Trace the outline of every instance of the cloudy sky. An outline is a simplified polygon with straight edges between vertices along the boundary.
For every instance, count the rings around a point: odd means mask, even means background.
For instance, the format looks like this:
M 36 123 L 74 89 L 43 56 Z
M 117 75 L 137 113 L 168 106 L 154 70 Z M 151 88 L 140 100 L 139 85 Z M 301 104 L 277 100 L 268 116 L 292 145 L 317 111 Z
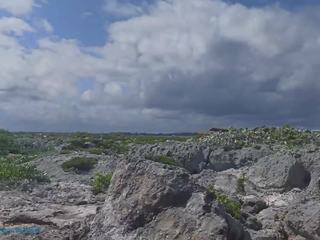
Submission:
M 280 125 L 287 123 L 299 127 L 320 128 L 320 0 L 228 0 L 8 0 L 0 0 L 0 127 L 12 130 L 39 131 L 113 131 L 168 132 L 205 130 L 210 127 Z

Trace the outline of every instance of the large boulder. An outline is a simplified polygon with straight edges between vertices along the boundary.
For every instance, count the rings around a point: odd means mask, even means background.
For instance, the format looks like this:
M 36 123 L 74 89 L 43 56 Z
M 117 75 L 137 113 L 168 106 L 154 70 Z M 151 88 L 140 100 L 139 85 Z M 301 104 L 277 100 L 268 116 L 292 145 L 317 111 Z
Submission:
M 208 196 L 205 190 L 193 184 L 187 171 L 180 168 L 167 166 L 162 164 L 149 161 L 140 161 L 128 163 L 122 162 L 118 166 L 110 185 L 105 203 L 101 210 L 94 219 L 89 236 L 90 240 L 114 239 L 118 240 L 143 239 L 240 239 L 250 239 L 245 233 L 240 224 L 225 213 L 223 209 L 217 205 L 213 199 Z
M 308 173 L 304 167 L 302 163 L 301 163 L 291 155 L 292 154 L 279 152 L 260 159 L 253 167 L 249 169 L 248 174 L 248 178 L 260 189 L 267 189 L 277 191 L 291 190 L 293 188 L 298 187 L 302 187 L 304 188 L 308 186 Z M 298 174 L 303 172 L 303 175 Z

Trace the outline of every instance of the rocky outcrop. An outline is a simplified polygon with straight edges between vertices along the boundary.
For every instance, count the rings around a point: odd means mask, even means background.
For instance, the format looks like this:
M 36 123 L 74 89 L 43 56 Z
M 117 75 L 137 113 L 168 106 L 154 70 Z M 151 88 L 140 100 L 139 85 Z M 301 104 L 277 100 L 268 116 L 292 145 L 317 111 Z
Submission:
M 320 205 L 319 201 L 314 201 L 310 201 L 300 202 L 298 204 L 291 206 L 286 217 L 285 222 L 289 233 L 293 235 L 299 235 L 305 239 L 316 240 L 320 240 Z
M 196 173 L 200 172 L 205 168 L 208 163 L 211 150 L 208 148 L 192 141 L 188 141 L 186 142 L 168 142 L 157 144 L 150 144 L 134 146 L 131 151 L 128 155 L 128 160 L 131 161 L 146 159 L 150 156 L 167 156 L 175 160 L 177 165 L 186 169 L 192 173 Z
M 139 161 L 127 164 L 122 162 L 118 167 L 111 184 L 105 203 L 93 222 L 89 238 L 93 240 L 112 239 L 206 239 L 250 239 L 246 235 L 240 223 L 230 218 L 216 202 L 208 196 L 205 190 L 200 188 L 191 181 L 190 176 L 186 171 L 182 169 L 148 161 Z
M 0 226 L 6 226 L 7 230 L 14 229 L 28 229 L 33 228 L 37 232 L 36 236 L 28 234 L 0 235 L 0 239 L 17 239 L 21 240 L 36 239 L 42 239 L 51 240 L 62 239 L 85 240 L 89 230 L 89 226 L 96 213 L 97 207 L 103 202 L 98 202 L 95 196 L 91 194 L 87 186 L 76 183 L 66 185 L 54 184 L 47 186 L 40 186 L 31 192 L 3 191 L 0 192 L 1 205 L 0 210 Z
M 129 161 L 145 159 L 148 156 L 168 156 L 174 159 L 177 165 L 184 168 L 193 174 L 199 173 L 205 169 L 211 169 L 215 171 L 223 171 L 232 168 L 237 169 L 246 166 L 251 166 L 260 159 L 271 154 L 272 150 L 267 146 L 251 147 L 236 149 L 231 149 L 221 146 L 203 144 L 195 141 L 189 141 L 180 143 L 174 142 L 169 142 L 157 144 L 150 144 L 134 146 L 128 156 Z
M 64 155 L 56 155 L 43 157 L 34 161 L 39 170 L 45 171 L 53 182 L 42 185 L 29 186 L 27 182 L 18 190 L 0 191 L 0 224 L 11 227 L 30 226 L 37 227 L 40 231 L 36 237 L 49 240 L 57 239 L 80 240 L 182 239 L 201 240 L 213 239 L 240 240 L 320 240 L 320 151 L 316 145 L 306 145 L 302 148 L 264 145 L 244 147 L 234 147 L 209 144 L 205 142 L 195 141 L 179 142 L 172 141 L 153 144 L 133 145 L 128 155 L 95 155 L 77 152 Z M 61 164 L 65 161 L 76 156 L 85 156 L 94 157 L 99 161 L 93 170 L 83 174 L 62 171 Z M 94 196 L 89 181 L 95 174 L 101 172 L 114 172 L 111 184 L 106 193 Z M 148 160 L 149 156 L 164 156 L 174 159 L 174 166 Z M 37 239 L 30 235 L 4 236 L 0 239 Z

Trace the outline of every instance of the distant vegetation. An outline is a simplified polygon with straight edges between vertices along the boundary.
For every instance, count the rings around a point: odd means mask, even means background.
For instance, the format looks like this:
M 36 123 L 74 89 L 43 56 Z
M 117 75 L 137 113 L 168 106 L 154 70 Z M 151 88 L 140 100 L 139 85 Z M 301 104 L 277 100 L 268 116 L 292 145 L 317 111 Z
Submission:
M 100 155 L 108 152 L 109 151 L 114 153 L 121 154 L 127 153 L 131 144 L 152 144 L 164 142 L 169 141 L 185 141 L 191 138 L 193 136 L 161 135 L 150 135 L 120 134 L 101 134 L 79 133 L 75 133 L 77 134 L 72 134 L 67 143 L 62 149 L 61 153 L 65 154 L 74 151 L 86 151 L 93 154 L 98 154 Z
M 83 172 L 90 171 L 96 165 L 98 161 L 96 159 L 92 158 L 79 157 L 75 157 L 70 160 L 67 161 L 62 164 L 62 169 L 67 172 L 70 171 L 74 171 L 78 173 Z
M 19 148 L 15 142 L 15 140 L 12 134 L 4 130 L 0 130 L 0 156 L 4 156 L 9 154 L 10 153 L 15 153 L 19 152 Z
M 113 174 L 111 173 L 104 174 L 102 173 L 97 173 L 91 183 L 92 188 L 92 192 L 95 194 L 98 194 L 104 192 L 109 187 Z
M 288 125 L 286 125 L 280 128 L 272 127 L 264 127 L 252 129 L 244 128 L 237 129 L 233 128 L 228 129 L 228 131 L 211 133 L 201 138 L 201 141 L 205 141 L 224 146 L 225 151 L 247 147 L 252 146 L 258 148 L 260 147 L 259 144 L 276 145 L 281 145 L 289 147 L 289 148 L 314 143 L 312 144 L 320 145 L 320 132 L 312 132 L 308 130 L 302 130 L 293 128 Z
M 14 134 L 7 131 L 3 130 L 0 129 L 0 156 L 5 156 L 9 154 L 33 155 L 37 155 L 45 153 L 50 150 L 53 148 L 51 146 L 43 145 L 41 141 L 33 136 L 34 135 L 24 134 Z

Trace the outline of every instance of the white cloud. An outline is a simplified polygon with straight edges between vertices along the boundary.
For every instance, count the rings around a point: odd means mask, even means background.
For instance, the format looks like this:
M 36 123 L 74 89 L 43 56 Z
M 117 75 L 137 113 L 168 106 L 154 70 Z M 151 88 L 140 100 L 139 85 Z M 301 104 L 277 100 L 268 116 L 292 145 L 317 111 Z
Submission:
M 40 30 L 42 30 L 48 33 L 52 33 L 54 30 L 53 26 L 52 26 L 48 20 L 44 19 L 41 19 L 37 21 L 36 24 Z
M 4 115 L 16 121 L 0 122 L 9 126 L 26 126 L 31 129 L 66 130 L 88 129 L 93 130 L 108 130 L 183 131 L 207 128 L 210 124 L 225 125 L 242 125 L 290 122 L 311 127 L 314 122 L 320 122 L 318 94 L 320 90 L 318 57 L 320 53 L 320 31 L 312 15 L 304 10 L 293 12 L 275 7 L 259 8 L 250 8 L 237 4 L 230 4 L 217 0 L 172 0 L 168 1 L 158 1 L 145 12 L 145 5 L 138 7 L 128 3 L 109 2 L 108 12 L 129 18 L 112 24 L 108 28 L 108 41 L 103 48 L 85 48 L 74 40 L 54 38 L 39 39 L 37 49 L 28 49 L 19 43 L 19 37 L 27 31 L 35 31 L 29 24 L 19 18 L 0 18 L 0 109 Z M 95 85 L 92 89 L 80 90 L 79 85 L 83 79 L 91 79 L 95 81 Z M 51 29 L 48 24 L 45 28 L 50 33 Z
M 221 1 L 199 0 L 176 0 L 174 1 L 160 1 L 147 14 L 124 21 L 112 24 L 109 29 L 110 42 L 105 47 L 106 69 L 113 69 L 105 75 L 110 75 L 103 80 L 108 87 L 112 81 L 129 89 L 116 103 L 131 109 L 134 102 L 139 108 L 177 111 L 177 116 L 180 112 L 199 114 L 215 117 L 230 115 L 252 116 L 263 122 L 269 110 L 273 111 L 272 118 L 280 122 L 286 119 L 289 121 L 298 111 L 297 107 L 308 103 L 310 105 L 314 100 L 297 98 L 295 94 L 299 91 L 310 91 L 315 92 L 319 90 L 317 79 L 317 61 L 313 55 L 320 52 L 319 38 L 320 32 L 315 25 L 309 25 L 312 20 L 305 11 L 291 12 L 276 7 L 260 8 L 249 8 L 239 4 L 228 4 Z M 105 92 L 107 101 L 112 104 L 115 97 L 109 92 Z M 311 85 L 318 87 L 311 91 Z M 308 18 L 309 27 L 305 26 Z
M 32 27 L 29 24 L 22 20 L 18 18 L 12 17 L 4 17 L 0 18 L 0 33 L 13 34 L 20 36 L 21 35 L 25 32 L 30 31 L 28 32 L 33 31 Z
M 7 11 L 15 15 L 23 15 L 27 14 L 31 12 L 34 5 L 35 5 L 34 0 L 0 0 L 0 9 L 6 10 Z

